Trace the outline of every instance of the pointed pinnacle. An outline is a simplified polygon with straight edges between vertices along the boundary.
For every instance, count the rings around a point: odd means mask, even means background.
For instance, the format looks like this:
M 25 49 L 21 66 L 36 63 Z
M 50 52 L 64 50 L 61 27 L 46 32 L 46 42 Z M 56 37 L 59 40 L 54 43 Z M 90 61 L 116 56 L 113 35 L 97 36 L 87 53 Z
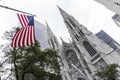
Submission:
M 50 30 L 50 29 L 46 20 L 45 21 L 47 27 L 47 31 Z
M 46 20 L 45 21 L 47 28 L 48 26 L 48 24 Z
M 61 8 L 57 5 L 55 5 L 59 8 Z
M 64 19 L 67 19 L 70 15 L 62 9 L 57 5 L 58 8 L 61 14 Z
M 48 21 L 45 21 L 47 28 L 47 32 L 52 35 L 54 35 L 52 31 L 47 22 Z
M 63 10 L 57 5 L 58 8 L 61 14 L 63 15 L 63 12 L 66 12 Z
M 57 4 L 57 6 L 60 12 L 63 11 Z
M 63 44 L 66 43 L 61 36 L 60 38 Z
M 47 29 L 51 30 L 46 20 L 45 21 L 47 28 Z

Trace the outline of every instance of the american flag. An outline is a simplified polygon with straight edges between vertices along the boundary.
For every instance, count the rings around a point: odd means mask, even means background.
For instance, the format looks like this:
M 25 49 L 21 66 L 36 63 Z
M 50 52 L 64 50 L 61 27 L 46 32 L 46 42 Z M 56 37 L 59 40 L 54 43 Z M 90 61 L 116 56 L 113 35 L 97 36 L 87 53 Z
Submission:
M 18 31 L 16 32 L 12 40 L 12 46 L 13 48 L 23 46 L 28 46 L 34 44 L 36 40 L 35 38 L 34 25 L 34 17 L 33 16 L 29 16 L 22 14 L 17 14 L 20 22 L 22 26 L 22 28 Z

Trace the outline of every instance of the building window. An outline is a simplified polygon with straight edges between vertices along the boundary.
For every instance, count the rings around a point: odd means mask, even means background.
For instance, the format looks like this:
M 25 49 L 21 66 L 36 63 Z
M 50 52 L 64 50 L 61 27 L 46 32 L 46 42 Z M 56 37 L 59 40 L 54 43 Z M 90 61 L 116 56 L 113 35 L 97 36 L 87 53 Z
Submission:
M 99 70 L 103 70 L 106 66 L 107 68 L 107 63 L 101 58 L 99 61 L 94 64 L 94 66 Z
M 66 51 L 65 57 L 69 64 L 70 62 L 70 64 L 73 63 L 75 65 L 82 66 L 77 62 L 79 62 L 76 54 L 74 50 L 70 50 L 70 49 Z
M 53 39 L 51 39 L 51 41 L 53 49 L 55 49 L 55 45 Z
M 57 47 L 58 47 L 58 44 L 55 38 L 54 41 Z
M 73 27 L 77 27 L 76 26 L 75 22 L 71 19 L 69 19 L 69 20 Z
M 73 29 L 73 28 L 68 21 L 65 21 L 68 26 L 72 31 Z
M 81 53 L 79 49 L 75 43 L 73 43 L 75 49 L 80 53 Z
M 79 33 L 81 37 L 82 37 L 86 36 L 84 34 L 80 29 Z
M 120 7 L 120 3 L 117 2 L 113 3 Z
M 77 41 L 79 41 L 79 37 L 76 33 L 76 35 L 74 35 Z
M 83 44 L 86 50 L 87 50 L 91 57 L 93 57 L 97 52 L 91 45 L 89 42 L 85 41 L 83 41 Z

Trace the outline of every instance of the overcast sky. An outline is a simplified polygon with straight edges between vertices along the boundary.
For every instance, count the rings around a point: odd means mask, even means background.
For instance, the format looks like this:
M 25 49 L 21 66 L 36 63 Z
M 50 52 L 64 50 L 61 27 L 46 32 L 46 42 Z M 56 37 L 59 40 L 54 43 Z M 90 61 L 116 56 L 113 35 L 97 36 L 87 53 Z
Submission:
M 35 18 L 36 19 L 42 23 L 45 24 L 45 20 L 46 20 L 53 32 L 57 37 L 59 40 L 60 41 L 59 37 L 60 38 L 61 37 L 66 41 L 68 42 L 69 35 L 65 25 L 63 21 L 62 17 L 56 5 L 58 5 L 67 12 L 74 17 L 75 17 L 76 21 L 77 19 L 79 23 L 83 25 L 91 31 L 91 32 L 96 33 L 102 29 L 106 32 L 116 40 L 120 43 L 120 27 L 116 26 L 116 24 L 112 21 L 111 17 L 115 14 L 104 7 L 104 6 L 100 4 L 93 0 L 1 0 L 0 3 L 2 5 L 8 6 L 16 9 L 24 11 L 37 15 Z M 19 22 L 16 14 L 17 12 L 1 8 L 0 9 L 0 42 L 2 42 L 2 38 L 3 32 L 7 31 L 5 30 L 9 30 L 13 27 L 19 24 L 17 23 Z

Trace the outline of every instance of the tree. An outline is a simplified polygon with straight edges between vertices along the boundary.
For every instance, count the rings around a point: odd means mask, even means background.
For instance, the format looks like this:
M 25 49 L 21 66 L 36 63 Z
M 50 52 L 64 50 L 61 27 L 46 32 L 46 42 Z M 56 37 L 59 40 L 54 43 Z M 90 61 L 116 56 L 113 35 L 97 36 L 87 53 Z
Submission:
M 118 80 L 115 78 L 119 77 L 117 68 L 119 67 L 118 64 L 111 64 L 109 65 L 101 71 L 97 72 L 96 75 L 97 76 L 105 80 Z
M 5 56 L 8 61 L 8 63 L 12 64 L 11 71 L 12 71 L 12 75 L 15 76 L 16 80 L 61 80 L 60 69 L 60 65 L 59 67 L 58 60 L 59 56 L 58 56 L 56 51 L 54 50 L 47 49 L 43 51 L 40 50 L 40 46 L 38 42 L 36 42 L 36 44 L 31 46 L 25 47 L 13 48 L 15 49 L 11 48 L 13 47 L 7 46 L 3 49 L 3 51 L 5 54 Z M 11 38 L 16 29 L 19 30 L 18 28 L 17 28 L 12 31 L 8 32 L 8 30 L 5 34 L 6 36 L 5 37 L 6 39 L 11 40 Z M 9 35 L 6 35 L 7 33 Z
M 61 80 L 58 78 L 62 78 L 60 76 L 60 70 L 57 60 L 58 56 L 56 51 L 47 49 L 48 50 L 42 51 L 40 51 L 39 45 L 37 42 L 35 45 L 28 47 L 24 47 L 24 48 L 22 47 L 16 50 L 13 50 L 12 53 L 14 55 L 13 58 L 14 56 L 13 60 L 14 58 L 13 62 L 14 64 L 14 60 L 16 65 L 17 63 L 16 68 L 15 72 L 16 71 L 17 71 L 16 73 L 19 77 L 20 80 L 24 80 L 25 79 L 25 75 L 27 74 L 31 74 L 36 77 L 39 78 L 41 79 L 39 80 L 55 80 L 53 79 Z

